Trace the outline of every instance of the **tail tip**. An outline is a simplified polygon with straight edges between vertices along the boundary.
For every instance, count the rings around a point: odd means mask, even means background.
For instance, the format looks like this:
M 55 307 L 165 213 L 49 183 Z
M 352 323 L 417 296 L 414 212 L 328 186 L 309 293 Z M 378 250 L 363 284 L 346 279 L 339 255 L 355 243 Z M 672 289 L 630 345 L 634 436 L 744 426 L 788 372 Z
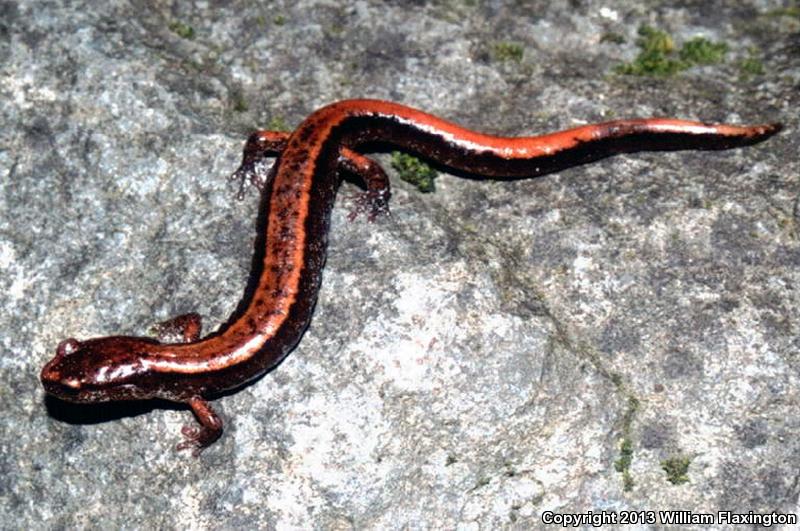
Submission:
M 785 126 L 779 122 L 770 123 L 748 126 L 744 126 L 740 128 L 738 132 L 734 133 L 733 136 L 738 136 L 745 145 L 763 142 L 764 141 L 781 131 Z
M 779 122 L 774 122 L 757 127 L 757 135 L 761 137 L 766 138 L 778 133 L 784 128 L 783 124 Z

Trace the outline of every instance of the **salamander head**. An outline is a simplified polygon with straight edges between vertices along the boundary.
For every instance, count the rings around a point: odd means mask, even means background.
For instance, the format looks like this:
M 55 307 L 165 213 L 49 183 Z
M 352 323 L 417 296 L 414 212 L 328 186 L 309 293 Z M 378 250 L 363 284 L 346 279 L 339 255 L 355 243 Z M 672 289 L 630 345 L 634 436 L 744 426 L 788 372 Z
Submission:
M 63 400 L 74 402 L 98 402 L 114 400 L 151 398 L 152 394 L 143 383 L 147 379 L 149 372 L 142 360 L 146 358 L 147 352 L 157 342 L 146 338 L 114 336 L 81 341 L 71 338 L 61 342 L 57 348 L 56 356 L 44 366 L 41 372 L 41 380 L 46 392 Z

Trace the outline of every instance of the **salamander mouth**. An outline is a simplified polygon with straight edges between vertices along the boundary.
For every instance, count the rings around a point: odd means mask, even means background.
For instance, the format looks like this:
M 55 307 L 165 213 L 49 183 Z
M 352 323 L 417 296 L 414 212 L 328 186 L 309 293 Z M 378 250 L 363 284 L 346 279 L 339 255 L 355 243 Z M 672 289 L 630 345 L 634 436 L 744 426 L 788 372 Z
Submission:
M 58 365 L 57 360 L 53 360 L 44 367 L 41 373 L 41 381 L 46 393 L 62 400 L 75 403 L 88 403 L 105 401 L 109 400 L 108 396 L 109 392 L 107 388 L 99 386 L 83 381 L 76 377 L 67 376 L 63 374 Z M 120 394 L 128 394 L 121 390 Z
M 137 386 L 130 384 L 117 384 L 112 387 L 106 386 L 98 386 L 84 383 L 78 386 L 59 380 L 53 381 L 42 378 L 42 383 L 46 393 L 60 400 L 73 403 L 94 403 L 124 400 L 136 400 L 152 398 L 151 394 L 142 392 Z
M 79 384 L 76 385 L 68 380 L 64 380 L 56 378 L 52 378 L 52 375 L 45 375 L 43 371 L 42 378 L 42 383 L 46 393 L 62 400 L 77 403 L 85 403 L 94 401 L 96 395 L 96 391 L 87 386 Z

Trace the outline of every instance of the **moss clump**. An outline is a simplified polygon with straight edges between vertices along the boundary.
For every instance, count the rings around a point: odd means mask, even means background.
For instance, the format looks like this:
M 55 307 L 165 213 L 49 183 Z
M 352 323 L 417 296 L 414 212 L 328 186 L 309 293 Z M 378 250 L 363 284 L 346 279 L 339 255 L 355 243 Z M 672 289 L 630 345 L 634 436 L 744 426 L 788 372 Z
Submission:
M 174 21 L 169 24 L 169 28 L 172 32 L 185 39 L 193 39 L 195 36 L 195 31 L 193 27 L 185 23 L 178 21 Z
M 400 178 L 405 181 L 415 186 L 420 192 L 427 193 L 435 191 L 435 179 L 438 175 L 438 172 L 428 165 L 417 158 L 407 154 L 396 151 L 391 153 L 391 166 L 397 171 Z
M 724 43 L 716 43 L 702 37 L 696 37 L 684 43 L 680 50 L 676 50 L 674 42 L 669 33 L 647 26 L 641 26 L 638 31 L 639 37 L 636 42 L 641 51 L 633 61 L 629 63 L 618 65 L 615 70 L 618 74 L 631 75 L 665 77 L 673 75 L 692 66 L 714 64 L 723 60 L 725 54 L 728 50 L 728 45 Z
M 290 129 L 286 122 L 282 117 L 278 116 L 273 116 L 270 120 L 267 125 L 267 129 L 271 131 L 284 131 L 282 132 L 290 131 Z
M 694 64 L 703 65 L 714 64 L 722 61 L 728 49 L 727 43 L 716 43 L 702 37 L 696 37 L 684 43 L 681 49 L 679 55 L 682 60 L 689 64 Z
M 620 447 L 620 456 L 614 463 L 614 467 L 616 471 L 621 473 L 623 477 L 623 490 L 627 492 L 631 490 L 634 484 L 630 471 L 633 455 L 633 442 L 627 437 L 622 440 Z
M 629 396 L 627 407 L 622 420 L 622 426 L 623 438 L 620 447 L 620 452 L 619 457 L 614 463 L 614 467 L 616 471 L 622 474 L 623 488 L 626 492 L 632 490 L 634 483 L 630 470 L 634 453 L 631 435 L 633 421 L 640 406 L 639 400 L 633 396 Z
M 752 76 L 759 76 L 764 74 L 764 66 L 756 48 L 750 48 L 748 51 L 748 56 L 739 61 L 738 65 L 742 77 L 748 78 Z
M 492 54 L 495 60 L 502 62 L 519 62 L 523 59 L 524 49 L 520 44 L 508 42 L 496 42 L 492 48 Z
M 800 7 L 787 7 L 785 8 L 780 8 L 771 10 L 767 12 L 767 16 L 774 17 L 781 17 L 783 16 L 795 18 L 800 18 Z
M 623 484 L 623 490 L 627 492 L 631 490 L 634 484 L 632 476 L 630 472 L 630 467 L 632 463 L 633 455 L 633 444 L 631 439 L 627 437 L 624 437 L 620 445 L 620 456 L 614 463 L 614 467 L 616 471 L 622 474 Z
M 678 456 L 667 459 L 661 462 L 662 469 L 666 472 L 668 481 L 674 485 L 686 483 L 690 480 L 689 479 L 687 474 L 691 459 L 687 457 Z
M 617 65 L 616 72 L 621 74 L 630 75 L 669 76 L 676 73 L 682 69 L 681 62 L 673 57 L 674 49 L 674 43 L 671 37 L 666 32 L 647 26 L 641 26 L 638 31 L 639 37 L 636 42 L 641 51 L 631 63 Z
M 763 62 L 759 58 L 750 56 L 744 59 L 739 63 L 740 70 L 744 75 L 749 76 L 754 76 L 763 75 L 764 71 Z

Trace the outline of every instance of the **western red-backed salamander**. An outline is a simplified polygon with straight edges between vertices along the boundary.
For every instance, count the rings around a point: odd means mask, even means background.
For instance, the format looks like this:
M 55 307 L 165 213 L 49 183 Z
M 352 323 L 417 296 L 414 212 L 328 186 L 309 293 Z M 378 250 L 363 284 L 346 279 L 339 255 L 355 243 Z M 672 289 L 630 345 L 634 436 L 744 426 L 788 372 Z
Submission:
M 206 399 L 251 381 L 278 364 L 294 348 L 309 323 L 318 293 L 325 256 L 330 218 L 342 168 L 364 179 L 367 190 L 365 197 L 372 217 L 385 209 L 389 196 L 389 181 L 380 167 L 373 161 L 351 150 L 366 143 L 377 142 L 396 145 L 446 166 L 474 174 L 493 177 L 522 177 L 539 175 L 623 152 L 692 149 L 718 150 L 758 143 L 780 130 L 780 124 L 750 126 L 716 125 L 672 119 L 640 119 L 606 122 L 535 137 L 506 138 L 473 132 L 434 116 L 402 105 L 378 100 L 347 100 L 328 105 L 308 116 L 291 135 L 264 131 L 253 133 L 245 146 L 242 167 L 233 175 L 257 181 L 261 161 L 271 154 L 279 157 L 261 184 L 264 196 L 254 273 L 255 289 L 248 290 L 238 312 L 220 330 L 200 339 L 200 317 L 193 313 L 165 322 L 163 329 L 181 333 L 184 343 L 164 343 L 144 337 L 114 336 L 83 340 L 67 339 L 58 345 L 56 355 L 40 372 L 45 392 L 67 401 L 89 403 L 117 400 L 159 398 L 189 404 L 200 426 L 182 428 L 186 440 L 177 447 L 199 451 L 220 437 L 223 423 Z

